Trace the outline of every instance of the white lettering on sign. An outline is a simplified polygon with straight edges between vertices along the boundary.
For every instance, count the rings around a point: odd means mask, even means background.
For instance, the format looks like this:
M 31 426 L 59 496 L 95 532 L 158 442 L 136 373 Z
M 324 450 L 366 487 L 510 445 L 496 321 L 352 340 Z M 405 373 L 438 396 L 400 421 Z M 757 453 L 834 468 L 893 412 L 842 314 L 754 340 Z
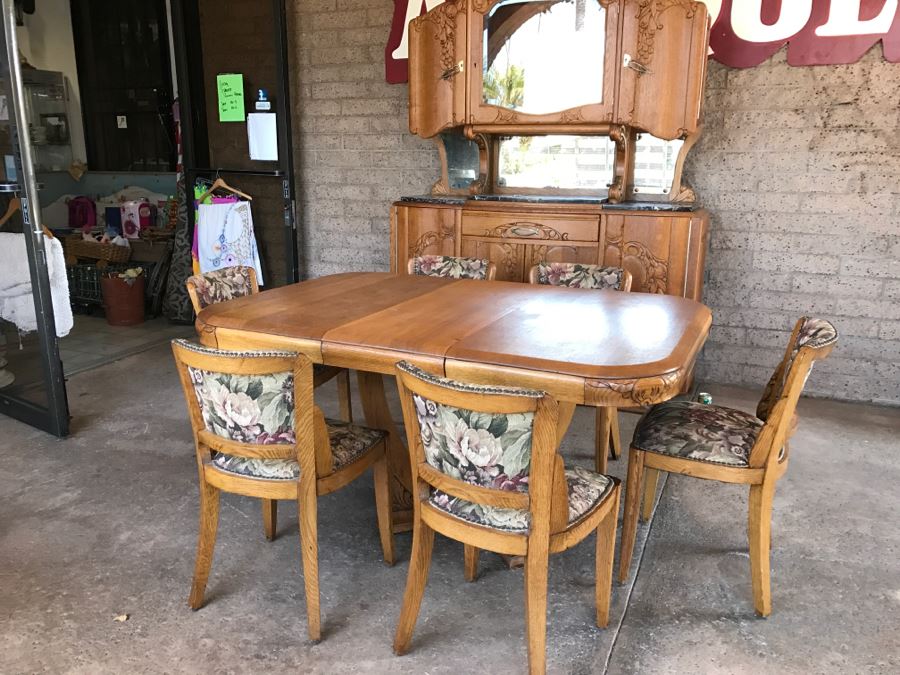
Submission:
M 828 19 L 826 23 L 815 30 L 816 35 L 825 37 L 829 36 L 834 37 L 856 35 L 881 35 L 887 33 L 892 25 L 898 9 L 898 0 L 886 0 L 881 12 L 874 18 L 867 20 L 860 20 L 861 0 L 845 0 L 845 2 L 832 2 L 829 9 Z
M 399 46 L 392 52 L 392 57 L 396 59 L 408 59 L 408 42 L 409 22 L 421 14 L 422 0 L 407 0 L 403 32 Z M 443 3 L 445 0 L 424 0 L 425 10 L 426 12 Z
M 764 43 L 788 39 L 804 28 L 812 13 L 812 0 L 793 0 L 781 3 L 780 12 L 778 20 L 771 24 L 764 24 L 761 17 L 762 9 L 762 0 L 746 0 L 733 2 L 731 14 L 731 24 L 735 35 L 744 41 Z

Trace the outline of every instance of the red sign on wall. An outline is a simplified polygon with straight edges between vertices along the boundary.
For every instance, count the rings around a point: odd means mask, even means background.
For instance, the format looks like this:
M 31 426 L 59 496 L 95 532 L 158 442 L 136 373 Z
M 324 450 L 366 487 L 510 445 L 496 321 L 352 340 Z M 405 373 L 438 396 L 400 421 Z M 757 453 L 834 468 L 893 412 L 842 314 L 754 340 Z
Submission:
M 883 43 L 884 56 L 890 62 L 900 62 L 900 0 L 703 0 L 708 7 L 713 23 L 710 40 L 710 57 L 726 65 L 739 68 L 753 67 L 765 61 L 787 44 L 787 59 L 789 64 L 797 66 L 854 63 L 879 41 Z M 407 57 L 409 21 L 443 2 L 443 0 L 395 0 L 392 26 L 385 52 L 386 81 L 399 84 L 408 80 Z

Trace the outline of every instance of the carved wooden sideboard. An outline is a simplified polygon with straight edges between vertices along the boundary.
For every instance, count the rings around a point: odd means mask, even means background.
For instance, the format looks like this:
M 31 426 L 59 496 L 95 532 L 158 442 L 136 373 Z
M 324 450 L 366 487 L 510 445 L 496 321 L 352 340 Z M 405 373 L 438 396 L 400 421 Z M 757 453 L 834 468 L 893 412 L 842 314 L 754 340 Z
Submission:
M 555 203 L 537 199 L 528 202 L 479 200 L 451 197 L 419 197 L 396 202 L 391 210 L 391 270 L 404 273 L 408 258 L 419 255 L 450 255 L 488 258 L 497 265 L 497 280 L 524 282 L 531 266 L 543 260 L 622 266 L 633 274 L 633 291 L 676 295 L 701 300 L 704 262 L 708 235 L 708 213 L 683 206 L 678 210 L 647 210 L 593 203 Z

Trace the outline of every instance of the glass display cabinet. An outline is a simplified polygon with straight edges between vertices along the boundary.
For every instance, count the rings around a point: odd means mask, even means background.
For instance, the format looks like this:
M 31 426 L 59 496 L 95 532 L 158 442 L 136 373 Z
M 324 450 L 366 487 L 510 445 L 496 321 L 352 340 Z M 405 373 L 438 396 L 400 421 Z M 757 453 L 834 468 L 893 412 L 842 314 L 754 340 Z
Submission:
M 23 68 L 22 72 L 25 95 L 25 111 L 29 123 L 36 173 L 68 170 L 73 160 L 68 113 L 68 95 L 64 73 L 60 72 Z

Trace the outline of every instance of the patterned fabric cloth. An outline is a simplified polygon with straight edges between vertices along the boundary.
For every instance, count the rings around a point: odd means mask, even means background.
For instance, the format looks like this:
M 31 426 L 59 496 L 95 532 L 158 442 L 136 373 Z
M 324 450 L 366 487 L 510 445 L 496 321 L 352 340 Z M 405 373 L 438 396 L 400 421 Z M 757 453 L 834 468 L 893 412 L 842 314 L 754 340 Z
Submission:
M 484 259 L 467 258 L 450 256 L 426 255 L 414 258 L 413 269 L 415 275 L 444 277 L 458 279 L 469 279 L 482 280 L 486 279 L 489 261 Z
M 501 508 L 472 503 L 434 490 L 430 499 L 430 504 L 454 516 L 471 523 L 504 531 L 520 533 L 527 532 L 530 526 L 530 513 L 526 510 Z M 614 482 L 608 477 L 580 467 L 564 471 L 568 489 L 568 525 L 572 526 L 602 502 L 610 492 Z
M 576 263 L 549 263 L 541 262 L 538 266 L 538 283 L 542 285 L 563 286 L 576 288 L 606 290 L 621 290 L 625 272 L 622 268 L 606 267 Z
M 192 273 L 191 239 L 192 234 L 188 227 L 187 194 L 183 164 L 183 146 L 181 137 L 180 106 L 177 101 L 173 106 L 174 113 L 177 151 L 176 182 L 177 219 L 166 290 L 162 308 L 164 315 L 171 321 L 179 323 L 190 323 L 193 318 L 193 309 L 184 283 Z
M 294 380 L 292 371 L 262 375 L 238 375 L 205 371 L 190 366 L 188 370 L 207 430 L 219 436 L 239 442 L 264 445 L 277 444 L 291 444 L 295 443 L 294 416 Z M 358 459 L 386 436 L 385 432 L 334 420 L 326 420 L 335 468 L 341 468 Z M 241 475 L 273 479 L 296 479 L 299 475 L 299 465 L 294 459 L 255 459 L 238 457 L 219 453 L 213 461 L 217 468 Z M 297 356 L 290 352 L 226 352 L 207 348 L 178 340 L 177 343 L 195 352 L 216 355 L 226 354 L 239 358 Z
M 195 288 L 199 305 L 197 311 L 213 304 L 249 295 L 253 292 L 249 267 L 236 266 L 192 276 L 188 279 L 188 283 L 192 284 Z
M 362 457 L 386 436 L 385 432 L 331 419 L 326 419 L 335 470 L 341 469 Z M 254 459 L 233 456 L 219 453 L 213 461 L 214 465 L 221 470 L 244 476 L 275 480 L 296 480 L 300 474 L 299 463 L 292 459 Z M 294 436 L 292 431 L 286 438 L 285 442 L 293 442 Z
M 772 409 L 783 394 L 783 390 L 792 365 L 801 348 L 807 347 L 817 349 L 833 344 L 838 340 L 838 334 L 836 328 L 828 320 L 803 317 L 799 320 L 800 326 L 795 339 L 788 347 L 790 354 L 783 370 L 777 369 L 767 384 L 756 411 L 757 417 L 763 421 L 767 420 Z
M 636 428 L 632 445 L 643 451 L 738 467 L 748 467 L 750 452 L 764 423 L 752 415 L 738 410 L 686 401 L 672 401 L 656 405 L 641 419 Z

